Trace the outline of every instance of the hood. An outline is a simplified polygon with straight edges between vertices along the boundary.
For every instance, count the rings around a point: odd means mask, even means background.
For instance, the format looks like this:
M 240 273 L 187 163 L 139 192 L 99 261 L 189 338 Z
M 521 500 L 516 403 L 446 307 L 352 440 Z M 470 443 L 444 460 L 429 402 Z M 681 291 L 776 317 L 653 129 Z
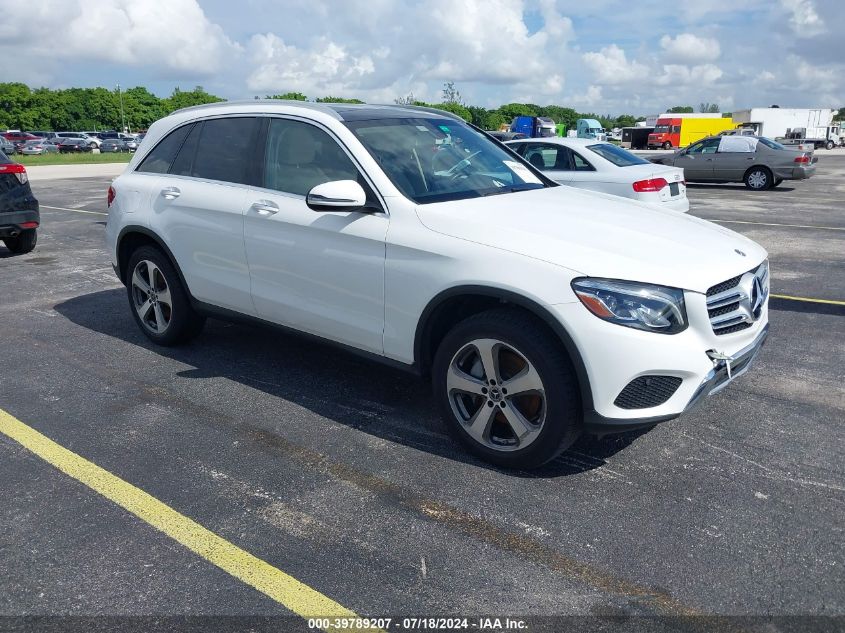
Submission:
M 704 293 L 710 286 L 750 270 L 768 256 L 764 248 L 739 234 L 712 223 L 684 214 L 656 209 L 615 196 L 560 186 L 546 189 L 417 206 L 417 213 L 422 224 L 432 231 L 541 260 L 567 268 L 577 275 L 630 280 L 681 288 Z

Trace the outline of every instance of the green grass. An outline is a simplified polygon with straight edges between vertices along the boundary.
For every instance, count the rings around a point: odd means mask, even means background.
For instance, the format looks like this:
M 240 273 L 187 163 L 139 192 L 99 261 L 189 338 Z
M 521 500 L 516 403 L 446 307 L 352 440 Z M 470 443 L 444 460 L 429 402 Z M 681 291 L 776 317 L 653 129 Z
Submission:
M 42 155 L 23 155 L 17 154 L 10 158 L 26 166 L 49 165 L 82 164 L 115 163 L 128 163 L 133 154 L 128 153 L 107 153 L 103 154 L 97 153 L 66 154 L 51 153 Z

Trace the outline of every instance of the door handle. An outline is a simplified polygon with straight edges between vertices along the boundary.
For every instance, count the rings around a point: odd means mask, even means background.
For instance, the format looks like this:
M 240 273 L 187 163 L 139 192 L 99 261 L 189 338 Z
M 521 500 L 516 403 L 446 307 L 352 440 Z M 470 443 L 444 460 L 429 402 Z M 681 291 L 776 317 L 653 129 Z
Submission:
M 162 190 L 161 194 L 165 199 L 170 200 L 174 199 L 179 197 L 181 193 L 180 189 L 176 187 L 167 187 Z
M 275 214 L 280 210 L 277 204 L 268 200 L 259 200 L 251 205 L 251 209 L 264 217 L 268 217 Z

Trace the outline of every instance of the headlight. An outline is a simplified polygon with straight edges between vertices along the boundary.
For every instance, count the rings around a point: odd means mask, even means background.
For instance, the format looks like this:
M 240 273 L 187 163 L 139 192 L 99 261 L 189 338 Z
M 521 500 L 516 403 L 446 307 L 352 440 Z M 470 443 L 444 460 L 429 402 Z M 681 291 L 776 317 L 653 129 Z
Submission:
M 581 278 L 572 282 L 572 288 L 584 306 L 597 317 L 613 323 L 646 331 L 668 334 L 675 334 L 684 330 L 687 326 L 686 314 L 683 291 L 675 288 L 625 281 L 605 279 Z

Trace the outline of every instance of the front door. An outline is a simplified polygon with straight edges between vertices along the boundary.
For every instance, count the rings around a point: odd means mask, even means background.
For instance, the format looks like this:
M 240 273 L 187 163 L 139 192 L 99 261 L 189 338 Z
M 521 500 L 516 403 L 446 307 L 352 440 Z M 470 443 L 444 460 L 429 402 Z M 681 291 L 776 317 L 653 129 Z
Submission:
M 686 181 L 697 181 L 712 180 L 714 176 L 714 158 L 720 142 L 719 137 L 700 141 L 679 152 L 674 159 L 674 166 L 683 168 Z
M 385 240 L 390 217 L 383 211 L 355 212 L 317 212 L 307 207 L 305 197 L 310 189 L 321 183 L 339 180 L 357 180 L 367 191 L 374 207 L 381 206 L 374 193 L 345 149 L 325 130 L 312 123 L 286 118 L 271 118 L 266 136 L 263 187 L 252 187 L 248 194 L 244 224 L 245 244 L 250 273 L 253 302 L 259 317 L 378 354 L 383 352 Z

